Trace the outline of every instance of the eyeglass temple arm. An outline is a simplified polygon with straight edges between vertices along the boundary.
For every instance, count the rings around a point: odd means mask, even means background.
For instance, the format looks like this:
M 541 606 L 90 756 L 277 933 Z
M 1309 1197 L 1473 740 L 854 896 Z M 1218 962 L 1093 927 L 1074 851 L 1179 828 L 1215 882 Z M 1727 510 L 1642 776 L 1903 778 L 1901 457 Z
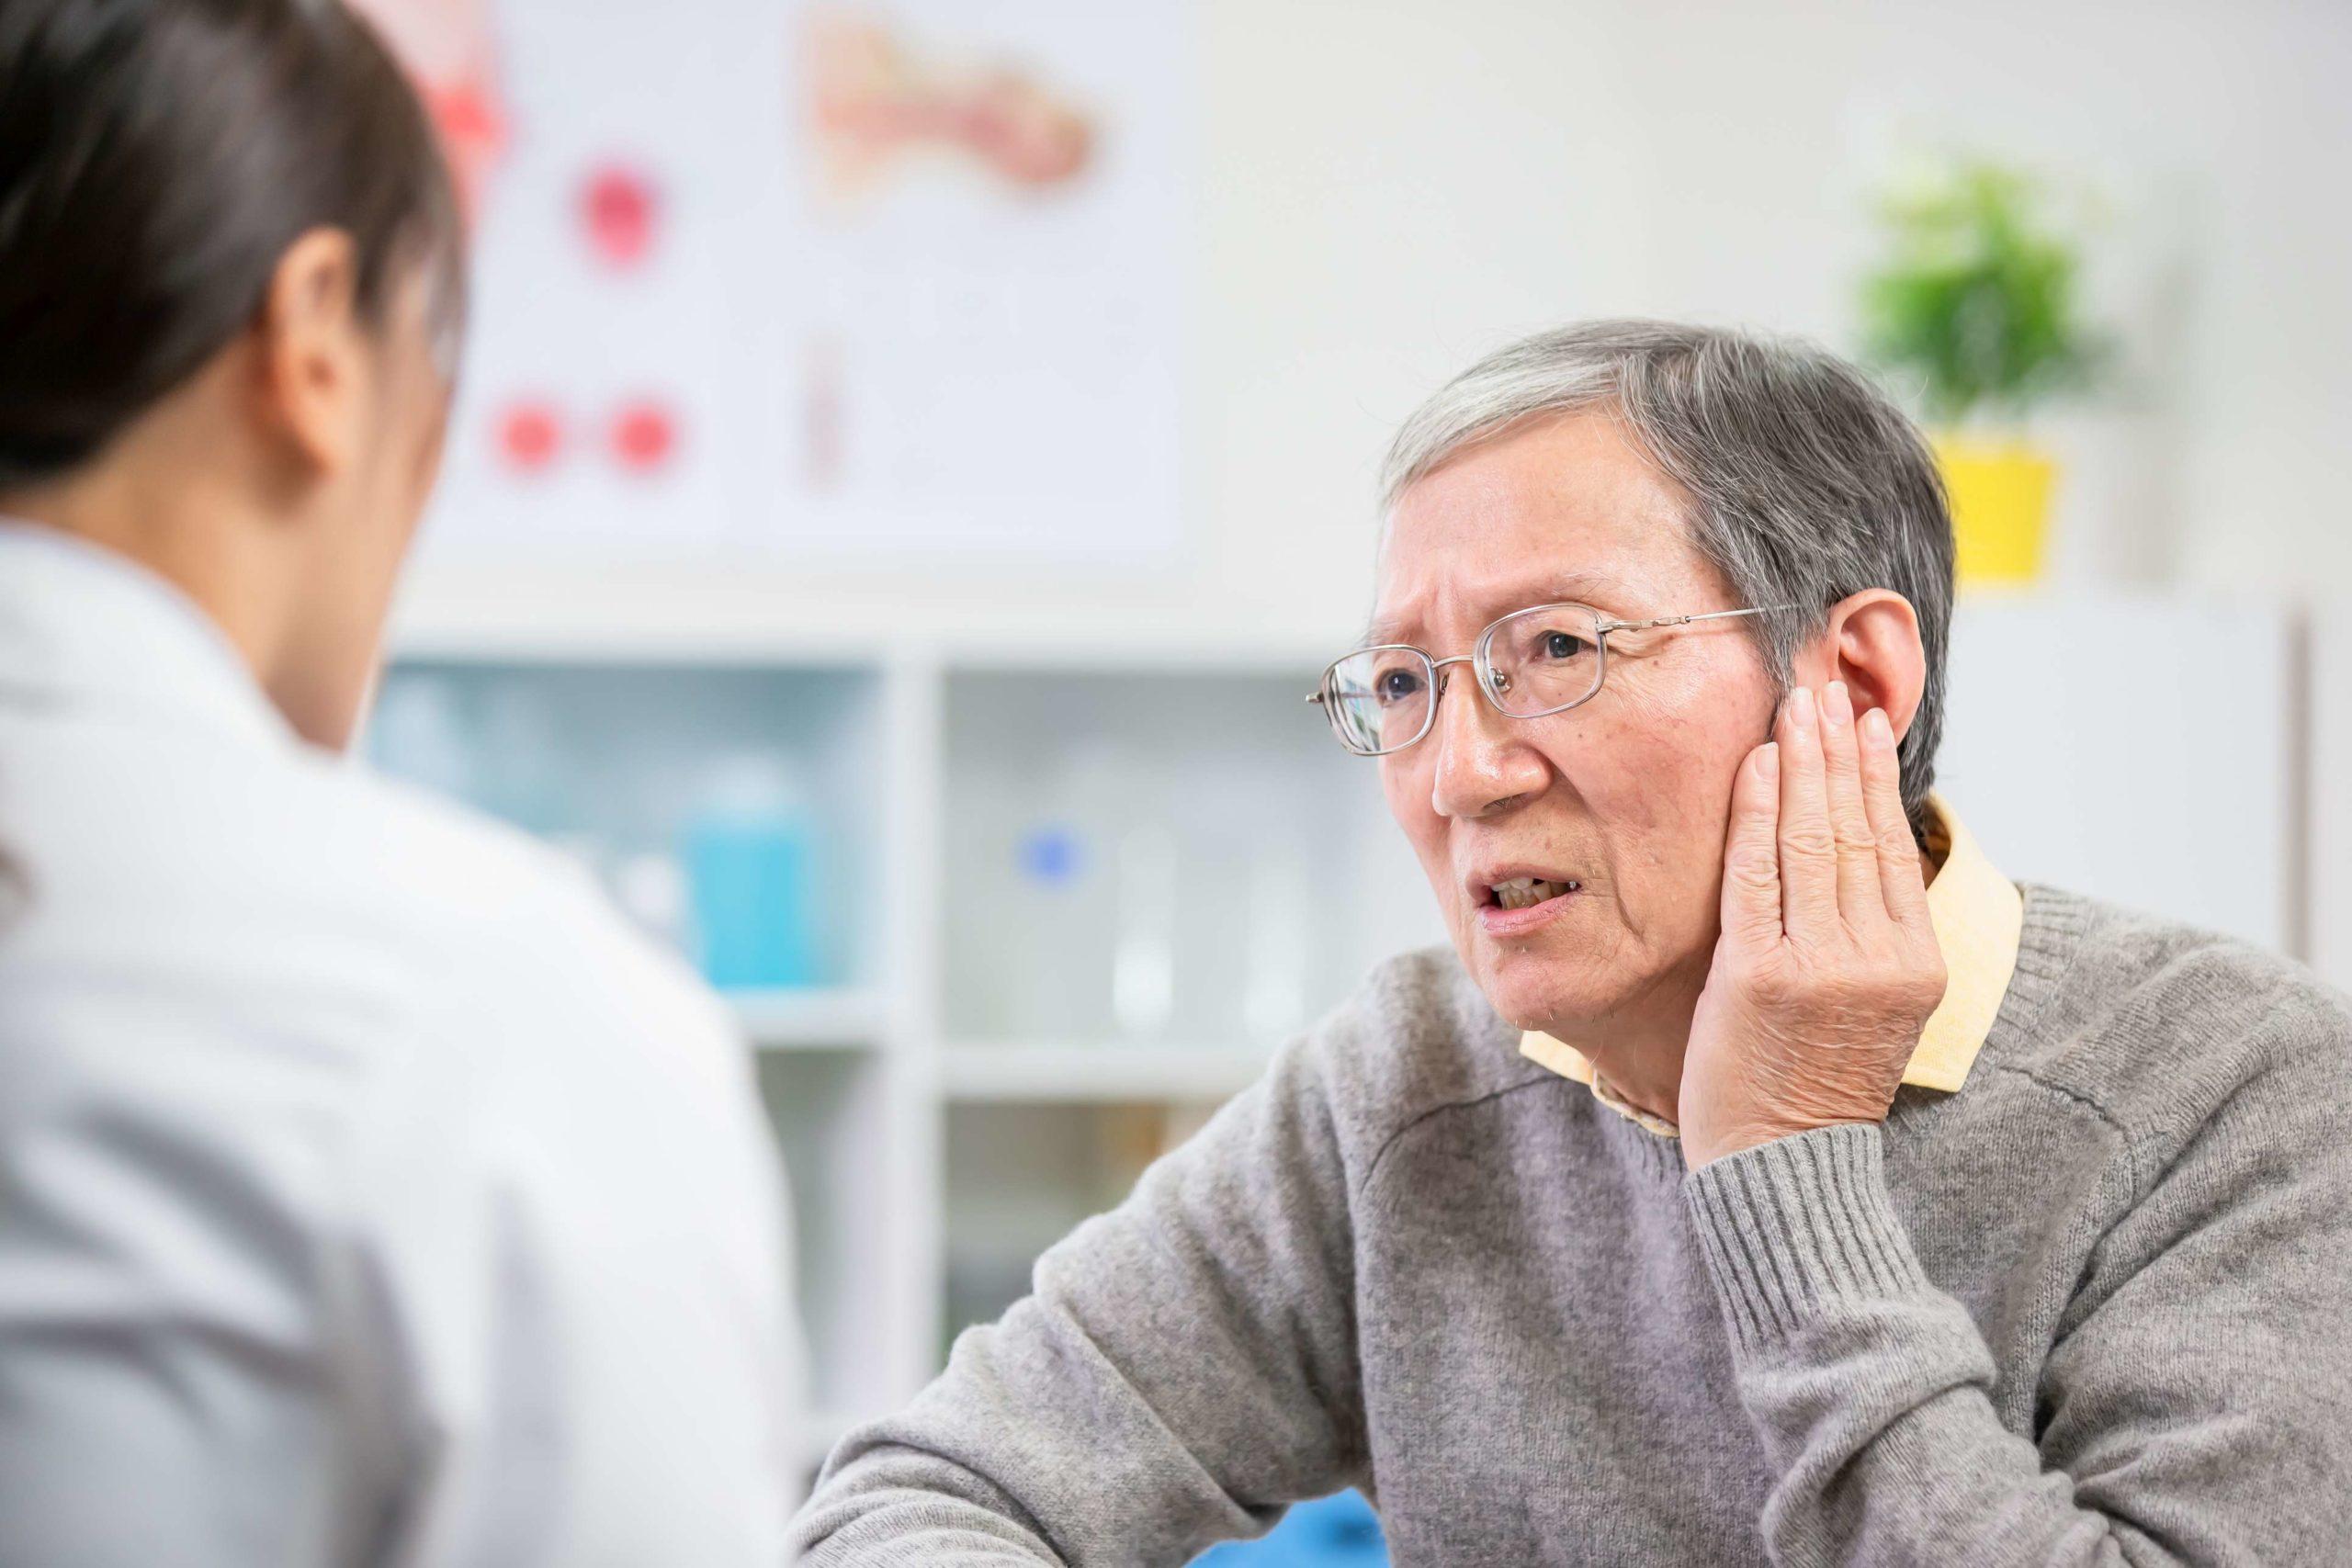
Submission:
M 1601 632 L 1645 629 L 1725 618 L 1736 618 L 1796 608 L 1792 604 L 1659 617 L 1638 622 L 1600 621 L 1596 628 Z
M 1614 631 L 1648 629 L 1725 618 L 1736 618 L 1797 608 L 1794 604 L 1781 604 L 1661 617 L 1639 622 L 1623 622 L 1604 619 L 1598 623 L 1596 629 L 1602 634 Z M 1320 690 L 1303 698 L 1305 703 L 1311 705 L 1325 705 L 1327 695 Z M 1457 658 L 1433 663 L 1447 664 L 1472 661 L 1465 658 Z

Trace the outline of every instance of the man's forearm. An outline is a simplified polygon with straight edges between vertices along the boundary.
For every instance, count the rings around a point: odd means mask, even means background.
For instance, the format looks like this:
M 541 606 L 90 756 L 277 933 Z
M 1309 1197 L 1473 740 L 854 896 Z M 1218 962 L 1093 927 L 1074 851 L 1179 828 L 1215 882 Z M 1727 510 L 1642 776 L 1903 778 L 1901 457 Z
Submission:
M 984 1479 L 934 1453 L 912 1448 L 884 1444 L 852 1449 L 828 1474 L 826 1489 L 797 1525 L 803 1568 L 851 1568 L 854 1565 L 956 1564 L 968 1568 L 1059 1568 L 1066 1561 L 1022 1518 L 1020 1509 Z

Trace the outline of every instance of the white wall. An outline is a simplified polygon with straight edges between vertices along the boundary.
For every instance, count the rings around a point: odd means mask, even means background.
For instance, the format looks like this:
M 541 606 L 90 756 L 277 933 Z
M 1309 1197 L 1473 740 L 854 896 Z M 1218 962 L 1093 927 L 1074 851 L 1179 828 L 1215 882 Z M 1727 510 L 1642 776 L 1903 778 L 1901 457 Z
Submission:
M 2352 795 L 2344 782 L 2352 776 L 2352 598 L 2322 607 L 2312 618 L 2309 639 L 2311 725 L 2302 749 L 2307 789 L 2301 802 L 2311 841 L 2303 874 L 2308 908 L 2303 944 L 2312 965 L 2332 983 L 2352 991 L 2352 820 L 2347 820 L 2346 804 Z
M 2328 0 L 1968 0 L 1967 4 L 1723 0 L 1208 0 L 1202 9 L 1202 218 L 1189 349 L 1190 543 L 1184 558 L 1144 578 L 818 575 L 787 570 L 732 575 L 635 573 L 628 583 L 437 576 L 418 582 L 406 618 L 424 627 L 538 616 L 606 635 L 653 623 L 840 629 L 920 622 L 930 631 L 1102 629 L 1160 621 L 1317 643 L 1344 639 L 1365 608 L 1369 476 L 1386 434 L 1422 392 L 1506 334 L 1583 314 L 1642 311 L 1764 325 L 1847 341 L 1850 279 L 1870 246 L 1860 207 L 1863 175 L 1905 127 L 2088 170 L 2119 197 L 2109 272 L 2142 342 L 2120 410 L 2064 422 L 2071 472 L 2060 551 L 2062 576 L 2224 582 L 2252 589 L 2352 585 L 2345 430 L 2352 427 L 2351 7 Z
M 1306 571 L 1329 550 L 1358 552 L 1364 479 L 1384 434 L 1420 392 L 1498 336 L 1570 315 L 1634 310 L 1781 327 L 1848 342 L 1851 275 L 1868 254 L 1860 174 L 1905 126 L 2088 170 L 2116 194 L 2112 288 L 2149 347 L 2130 364 L 2132 416 L 2080 421 L 2078 474 L 2133 516 L 2099 533 L 2179 534 L 2175 559 L 2188 580 L 2283 586 L 2352 580 L 2352 6 L 2012 0 L 1948 4 L 1776 3 L 1316 5 L 1290 1 L 1216 8 L 1210 299 L 1209 515 L 1220 539 L 1283 529 L 1283 567 Z M 2168 279 L 2163 253 L 2194 252 L 2194 286 Z

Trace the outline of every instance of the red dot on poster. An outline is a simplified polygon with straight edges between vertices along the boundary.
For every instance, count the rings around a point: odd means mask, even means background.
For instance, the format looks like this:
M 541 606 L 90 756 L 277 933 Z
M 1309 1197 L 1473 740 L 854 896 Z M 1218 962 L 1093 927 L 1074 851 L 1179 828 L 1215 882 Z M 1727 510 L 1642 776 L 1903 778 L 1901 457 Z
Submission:
M 499 448 L 510 466 L 522 471 L 534 472 L 545 469 L 556 457 L 563 441 L 560 423 L 552 407 L 538 401 L 524 401 L 512 405 L 499 419 L 497 432 Z
M 652 246 L 658 200 L 651 184 L 636 171 L 616 164 L 599 169 L 590 176 L 582 190 L 581 211 L 588 241 L 597 254 L 611 265 L 628 267 L 641 262 Z
M 626 467 L 644 473 L 663 467 L 673 453 L 677 441 L 676 423 L 667 409 L 656 402 L 645 401 L 625 406 L 615 418 L 609 434 L 613 454 Z

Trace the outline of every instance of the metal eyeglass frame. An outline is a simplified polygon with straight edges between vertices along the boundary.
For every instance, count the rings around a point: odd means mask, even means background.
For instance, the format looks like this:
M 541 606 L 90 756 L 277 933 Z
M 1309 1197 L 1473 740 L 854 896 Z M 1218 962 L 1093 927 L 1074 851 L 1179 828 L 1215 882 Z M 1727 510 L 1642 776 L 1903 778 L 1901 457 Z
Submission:
M 1532 720 L 1567 711 L 1597 696 L 1605 682 L 1609 633 L 1683 626 L 1694 623 L 1744 617 L 1798 608 L 1788 604 L 1672 615 L 1632 622 L 1611 619 L 1591 606 L 1568 601 L 1530 606 L 1499 617 L 1482 631 L 1472 654 L 1440 660 L 1412 644 L 1374 645 L 1351 650 L 1325 668 L 1317 690 L 1304 701 L 1323 707 L 1336 737 L 1349 754 L 1368 757 L 1393 755 L 1420 742 L 1434 728 L 1439 705 L 1449 682 L 1447 666 L 1471 663 L 1478 677 L 1476 684 L 1481 695 L 1502 717 Z M 1591 690 L 1572 701 L 1528 716 L 1505 711 L 1495 690 L 1490 660 L 1491 642 L 1498 628 L 1507 622 L 1543 611 L 1574 609 L 1593 617 L 1597 668 Z M 1332 698 L 1331 684 L 1339 666 L 1365 653 L 1400 651 L 1415 653 L 1430 667 L 1434 689 L 1420 729 L 1408 740 L 1368 752 L 1350 744 Z

